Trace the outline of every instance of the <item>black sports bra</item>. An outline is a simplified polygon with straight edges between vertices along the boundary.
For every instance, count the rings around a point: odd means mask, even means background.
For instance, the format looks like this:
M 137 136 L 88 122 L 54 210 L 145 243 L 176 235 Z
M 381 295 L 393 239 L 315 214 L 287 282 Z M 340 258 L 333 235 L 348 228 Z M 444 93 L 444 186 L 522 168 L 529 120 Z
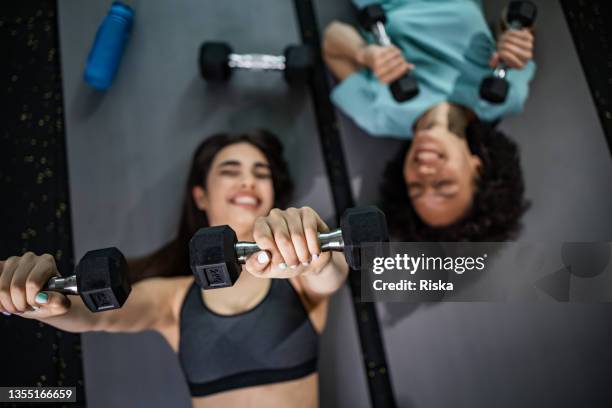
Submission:
M 262 301 L 252 309 L 236 315 L 226 316 L 218 314 L 206 307 L 201 295 L 201 290 L 194 282 L 186 296 L 180 312 L 180 328 L 179 359 L 187 380 L 192 396 L 204 396 L 233 389 L 297 379 L 317 370 L 318 336 L 297 293 L 287 279 L 273 279 L 268 293 Z

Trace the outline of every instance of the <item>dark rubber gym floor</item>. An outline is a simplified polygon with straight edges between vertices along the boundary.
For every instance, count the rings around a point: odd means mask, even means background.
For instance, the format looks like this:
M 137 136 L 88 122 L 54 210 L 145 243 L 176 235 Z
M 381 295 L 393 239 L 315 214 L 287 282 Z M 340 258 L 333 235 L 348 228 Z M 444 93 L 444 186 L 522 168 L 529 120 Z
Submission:
M 59 1 L 61 46 L 75 251 L 78 259 L 90 248 L 116 245 L 129 255 L 143 255 L 171 239 L 177 220 L 183 184 L 191 151 L 202 138 L 217 131 L 266 127 L 278 133 L 285 143 L 298 190 L 294 206 L 310 205 L 329 220 L 333 214 L 330 191 L 322 162 L 310 99 L 305 91 L 288 89 L 280 75 L 238 72 L 227 86 L 209 87 L 198 76 L 197 51 L 204 40 L 230 41 L 236 51 L 280 54 L 288 43 L 298 43 L 297 24 L 291 2 L 276 0 L 175 1 L 145 0 L 129 2 L 136 10 L 135 28 L 115 83 L 105 95 L 89 90 L 82 80 L 83 67 L 96 30 L 112 1 Z M 612 375 L 611 330 L 612 309 L 607 305 L 446 303 L 415 309 L 408 305 L 379 305 L 391 375 L 400 407 L 549 406 L 589 406 L 588 401 L 575 401 L 563 391 L 571 387 L 590 393 L 609 392 L 604 381 Z M 520 143 L 528 196 L 533 205 L 524 218 L 523 241 L 612 240 L 612 161 L 567 27 L 558 2 L 540 0 L 535 53 L 538 70 L 523 115 L 505 120 L 501 126 Z M 92 408 L 114 406 L 190 406 L 189 395 L 175 356 L 155 334 L 117 335 L 99 333 L 82 336 L 88 404 Z M 367 387 L 347 288 L 335 295 L 320 355 L 321 407 L 368 407 Z M 340 122 L 353 188 L 361 204 L 376 201 L 381 169 L 399 142 L 370 138 L 343 117 Z M 348 0 L 316 0 L 321 28 L 334 18 L 353 21 Z M 505 1 L 487 1 L 487 15 L 494 20 Z

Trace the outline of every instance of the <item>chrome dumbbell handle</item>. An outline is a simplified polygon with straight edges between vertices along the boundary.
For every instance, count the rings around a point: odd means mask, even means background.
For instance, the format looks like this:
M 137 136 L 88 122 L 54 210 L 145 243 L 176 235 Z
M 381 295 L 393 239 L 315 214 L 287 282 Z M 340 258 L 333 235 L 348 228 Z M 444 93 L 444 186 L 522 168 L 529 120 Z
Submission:
M 77 286 L 77 282 L 76 275 L 72 275 L 67 277 L 54 277 L 50 278 L 48 282 L 44 286 L 43 290 L 46 290 L 58 292 L 65 294 L 79 295 Z
M 387 33 L 383 23 L 381 21 L 377 21 L 375 25 L 372 26 L 372 32 L 380 46 L 390 46 L 391 42 L 390 38 Z
M 508 66 L 503 62 L 500 62 L 496 67 L 492 75 L 497 78 L 504 79 L 507 75 Z
M 344 251 L 344 242 L 341 229 L 337 229 L 330 232 L 317 234 L 320 246 L 322 251 Z M 255 242 L 238 242 L 235 246 L 236 255 L 239 263 L 245 263 L 247 258 L 254 253 L 258 252 L 261 250 Z
M 286 66 L 286 60 L 285 56 L 279 56 L 263 54 L 235 54 L 233 53 L 229 55 L 229 60 L 228 64 L 230 68 L 247 69 L 266 71 L 267 70 L 285 70 Z

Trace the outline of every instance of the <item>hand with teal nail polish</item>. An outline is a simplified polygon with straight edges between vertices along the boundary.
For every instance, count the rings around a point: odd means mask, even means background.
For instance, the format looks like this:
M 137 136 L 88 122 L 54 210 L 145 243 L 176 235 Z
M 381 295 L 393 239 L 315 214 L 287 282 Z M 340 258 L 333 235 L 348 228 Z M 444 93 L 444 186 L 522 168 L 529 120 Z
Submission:
M 63 294 L 56 292 L 46 292 L 42 291 L 46 282 L 51 278 L 59 275 L 54 258 L 48 254 L 38 255 L 28 252 L 23 255 L 11 257 L 0 263 L 0 311 L 26 318 L 34 318 L 40 320 L 61 315 L 67 312 L 70 302 Z M 8 286 L 5 282 L 12 282 Z

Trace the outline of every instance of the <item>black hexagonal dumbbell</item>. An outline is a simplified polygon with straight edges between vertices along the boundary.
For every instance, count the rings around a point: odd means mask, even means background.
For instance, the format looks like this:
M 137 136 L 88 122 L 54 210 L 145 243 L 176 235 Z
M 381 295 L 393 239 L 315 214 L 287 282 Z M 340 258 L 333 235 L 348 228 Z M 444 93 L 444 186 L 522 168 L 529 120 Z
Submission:
M 241 270 L 241 264 L 245 262 L 248 256 L 259 251 L 259 247 L 254 242 L 239 242 L 235 233 L 228 225 L 200 229 L 192 238 L 190 242 L 190 265 L 197 284 L 203 289 L 212 289 L 232 286 L 239 277 Z M 361 266 L 360 261 L 360 244 L 367 243 L 388 242 L 388 233 L 385 215 L 378 208 L 371 206 L 348 209 L 342 217 L 340 228 L 327 233 L 318 233 L 319 241 L 322 251 L 343 251 L 349 266 L 353 269 L 359 270 Z
M 262 54 L 235 54 L 229 44 L 220 42 L 205 42 L 200 48 L 200 69 L 202 77 L 209 81 L 229 81 L 233 69 L 242 69 L 262 71 L 283 71 L 285 79 L 289 84 L 298 84 L 306 82 L 309 78 L 314 62 L 314 55 L 311 48 L 306 45 L 289 45 L 282 56 Z
M 115 309 L 122 307 L 131 292 L 131 287 L 127 274 L 127 263 L 122 253 L 116 247 L 88 251 L 77 265 L 75 274 L 67 277 L 52 277 L 45 285 L 43 290 L 54 291 L 69 295 L 79 295 L 90 311 L 97 312 Z
M 376 39 L 377 43 L 382 46 L 387 46 L 391 45 L 391 41 L 385 30 L 386 16 L 384 11 L 379 4 L 374 4 L 358 10 L 358 18 L 361 26 L 372 33 Z M 404 102 L 413 98 L 418 95 L 419 91 L 418 84 L 414 76 L 408 72 L 398 79 L 389 85 L 392 95 L 397 102 Z
M 500 62 L 491 76 L 484 78 L 480 87 L 480 95 L 483 99 L 495 104 L 501 104 L 506 100 L 509 90 L 509 84 L 506 78 L 508 67 L 502 62 Z M 530 27 L 534 24 L 537 14 L 537 8 L 535 4 L 527 0 L 516 0 L 510 2 L 507 8 L 504 19 L 507 29 L 515 30 L 519 30 L 525 27 Z

